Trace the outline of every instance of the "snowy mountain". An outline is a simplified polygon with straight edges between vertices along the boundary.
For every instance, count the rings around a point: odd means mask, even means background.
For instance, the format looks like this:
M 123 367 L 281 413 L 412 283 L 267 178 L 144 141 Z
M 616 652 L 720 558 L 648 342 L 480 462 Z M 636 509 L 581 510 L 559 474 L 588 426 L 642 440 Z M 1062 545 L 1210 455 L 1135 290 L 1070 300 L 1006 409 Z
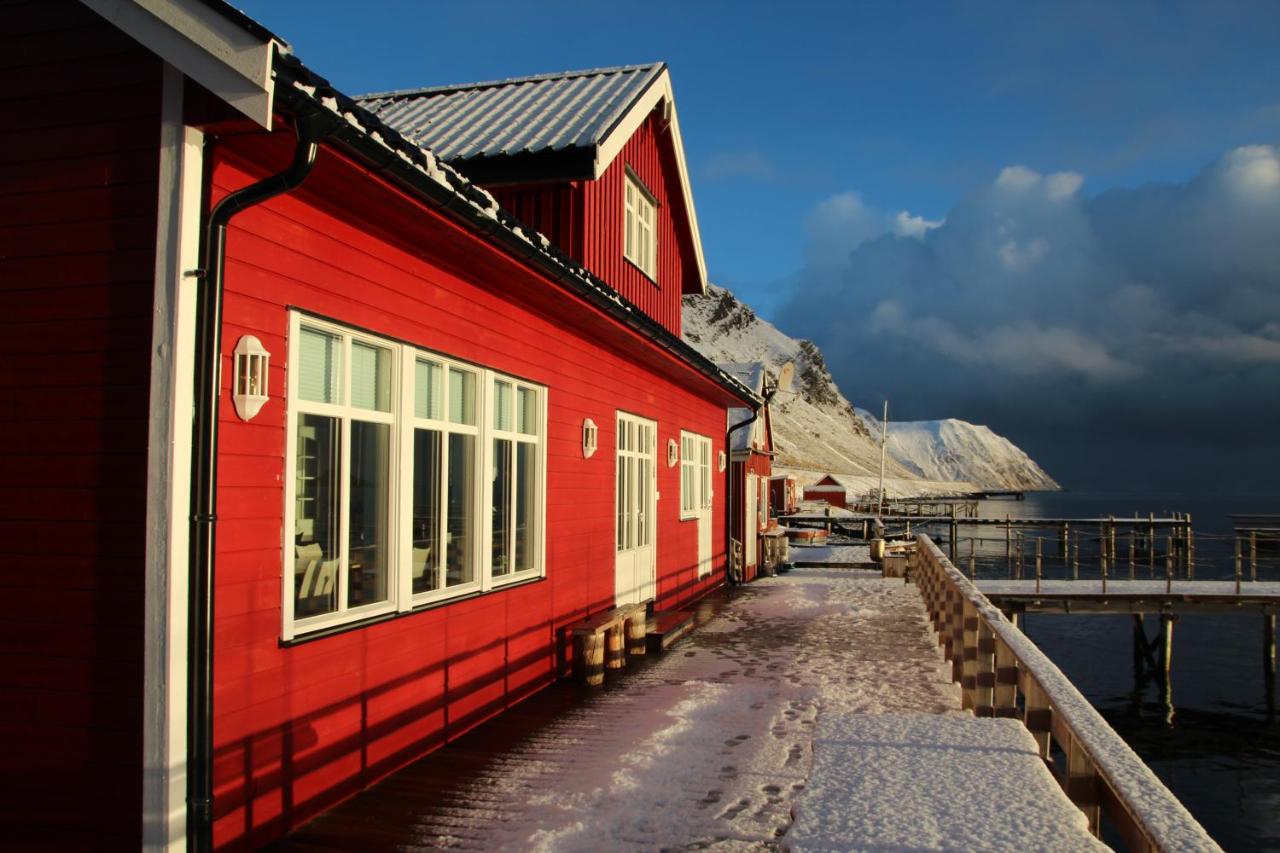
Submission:
M 878 421 L 859 413 L 840 391 L 827 368 L 820 349 L 810 341 L 789 338 L 720 286 L 709 285 L 707 295 L 684 297 L 683 324 L 685 339 L 710 359 L 723 365 L 765 364 L 774 375 L 788 361 L 796 362 L 793 393 L 778 395 L 772 407 L 777 468 L 795 472 L 802 482 L 809 482 L 828 472 L 842 475 L 842 480 L 854 490 L 868 490 L 878 483 L 880 460 Z M 890 424 L 885 488 L 893 495 L 966 491 L 976 487 L 1010 489 L 1057 488 L 1053 481 L 1015 446 L 986 429 L 955 420 L 919 424 Z M 930 431 L 939 438 L 930 443 L 923 438 Z
M 955 419 L 898 423 L 890 423 L 887 452 L 924 478 L 931 480 L 966 480 L 986 489 L 1013 489 L 1025 491 L 1057 490 L 1061 487 L 1017 446 L 983 426 Z M 879 419 L 860 408 L 857 412 L 866 425 L 874 441 L 878 442 L 881 430 Z

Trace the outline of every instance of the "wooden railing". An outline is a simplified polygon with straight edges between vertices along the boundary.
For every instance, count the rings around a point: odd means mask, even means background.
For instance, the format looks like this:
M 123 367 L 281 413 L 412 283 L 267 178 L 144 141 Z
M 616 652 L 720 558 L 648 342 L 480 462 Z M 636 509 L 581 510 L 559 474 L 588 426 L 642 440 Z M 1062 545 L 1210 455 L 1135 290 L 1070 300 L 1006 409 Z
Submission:
M 1086 815 L 1091 830 L 1097 835 L 1103 813 L 1130 851 L 1215 850 L 1221 849 L 1196 820 L 1052 662 L 949 561 L 928 536 L 920 535 L 909 565 L 912 577 L 919 587 L 956 680 L 961 684 L 963 705 L 977 716 L 1020 718 L 1035 738 L 1041 754 L 1069 797 Z M 1054 761 L 1053 744 L 1061 751 L 1060 763 Z

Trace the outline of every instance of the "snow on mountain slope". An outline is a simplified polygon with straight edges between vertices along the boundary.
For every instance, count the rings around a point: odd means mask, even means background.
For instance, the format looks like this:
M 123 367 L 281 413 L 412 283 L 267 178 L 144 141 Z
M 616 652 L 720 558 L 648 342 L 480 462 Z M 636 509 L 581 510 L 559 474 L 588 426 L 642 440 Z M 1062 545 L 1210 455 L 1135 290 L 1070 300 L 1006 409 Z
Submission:
M 1060 489 L 1059 485 L 1016 445 L 991 431 L 988 427 L 954 419 L 889 424 L 888 452 L 927 479 L 965 479 L 985 489 L 1012 489 L 1030 491 Z M 858 413 L 878 443 L 880 433 L 879 418 L 859 408 Z
M 706 296 L 685 296 L 683 310 L 684 339 L 718 364 L 763 362 L 774 375 L 788 360 L 796 363 L 793 393 L 777 396 L 772 407 L 777 468 L 794 470 L 805 482 L 828 472 L 841 474 L 852 488 L 865 489 L 877 484 L 880 464 L 879 423 L 860 415 L 838 389 L 825 364 L 821 351 L 810 341 L 793 339 L 759 317 L 724 288 L 709 284 Z M 1024 453 L 989 430 L 956 421 L 943 421 L 935 433 L 948 436 L 931 444 L 922 438 L 912 439 L 906 425 L 891 424 L 885 488 L 892 493 L 963 491 L 977 486 L 1006 489 L 1057 488 L 1055 484 Z

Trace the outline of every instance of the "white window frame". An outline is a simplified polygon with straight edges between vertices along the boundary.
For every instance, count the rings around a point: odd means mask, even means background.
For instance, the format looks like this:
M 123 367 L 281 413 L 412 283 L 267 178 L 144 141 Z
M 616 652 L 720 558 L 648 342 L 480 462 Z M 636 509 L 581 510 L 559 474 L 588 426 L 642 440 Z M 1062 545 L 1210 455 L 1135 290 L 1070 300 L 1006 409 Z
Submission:
M 680 520 L 690 520 L 698 518 L 700 509 L 711 508 L 714 494 L 711 478 L 711 438 L 699 434 L 683 430 L 680 434 L 680 457 L 681 479 Z
M 635 174 L 628 167 L 624 176 L 624 257 L 633 264 L 650 279 L 656 283 L 658 275 L 657 266 L 657 201 Z
M 313 316 L 292 311 L 289 320 L 283 540 L 282 545 L 282 638 L 287 641 L 350 623 L 498 589 L 546 575 L 547 387 Z M 345 522 L 340 544 L 339 607 L 335 612 L 294 620 L 297 435 L 298 415 L 304 413 L 343 418 L 340 511 Z M 414 594 L 412 581 L 413 443 L 415 428 L 438 430 L 442 436 L 440 483 L 440 530 L 436 541 L 443 542 L 447 528 L 448 434 L 454 433 L 474 434 L 472 563 L 476 577 L 470 582 Z M 362 420 L 391 424 L 392 434 L 389 451 L 387 600 L 346 610 L 346 525 L 349 495 L 349 419 L 356 415 Z M 298 398 L 302 327 L 342 337 L 342 395 L 350 395 L 350 352 L 353 341 L 391 351 L 391 412 L 385 413 L 342 405 L 318 403 Z M 509 438 L 516 434 L 520 442 L 536 445 L 532 551 L 536 564 L 531 568 L 493 578 L 491 566 L 493 442 L 496 437 Z M 414 408 L 414 372 L 419 358 L 439 364 L 446 378 L 451 368 L 472 373 L 476 382 L 474 426 L 450 422 L 446 396 L 438 419 L 417 417 Z M 494 430 L 492 414 L 494 384 L 498 381 L 511 383 L 515 400 L 521 388 L 535 393 L 537 435 Z M 441 547 L 434 559 L 443 584 L 445 548 Z

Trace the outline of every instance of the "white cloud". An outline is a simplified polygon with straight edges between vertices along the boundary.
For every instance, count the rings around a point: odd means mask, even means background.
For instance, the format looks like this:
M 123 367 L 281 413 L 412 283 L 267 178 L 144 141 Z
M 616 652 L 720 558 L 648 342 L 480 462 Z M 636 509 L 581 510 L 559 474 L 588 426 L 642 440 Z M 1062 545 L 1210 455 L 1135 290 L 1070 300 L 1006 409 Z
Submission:
M 808 251 L 809 264 L 817 268 L 828 269 L 846 264 L 851 252 L 867 241 L 890 234 L 902 237 L 919 238 L 942 223 L 912 215 L 904 210 L 892 215 L 866 203 L 858 193 L 849 191 L 833 195 L 816 205 L 808 221 L 809 246 Z
M 906 237 L 920 237 L 930 230 L 940 227 L 942 224 L 942 220 L 928 220 L 921 216 L 913 216 L 904 210 L 897 213 L 893 221 L 893 233 Z

